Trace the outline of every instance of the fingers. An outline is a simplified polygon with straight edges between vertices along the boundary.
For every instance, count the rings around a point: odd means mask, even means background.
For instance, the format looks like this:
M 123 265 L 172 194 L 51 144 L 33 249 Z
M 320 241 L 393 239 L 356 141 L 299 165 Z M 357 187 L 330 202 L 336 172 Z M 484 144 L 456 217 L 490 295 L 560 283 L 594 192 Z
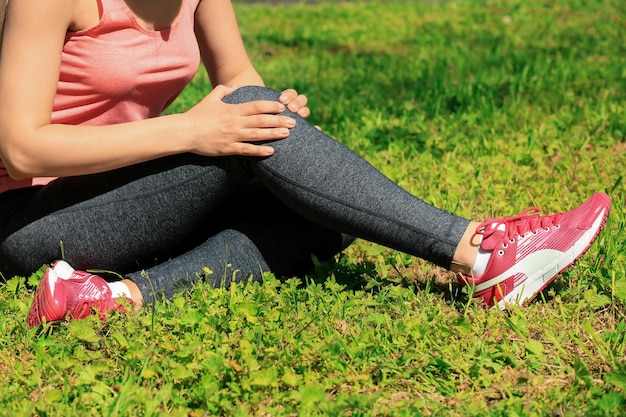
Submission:
M 281 113 L 285 111 L 285 106 L 281 103 L 274 101 L 258 100 L 260 101 L 255 101 L 238 104 L 229 104 L 229 106 L 235 106 L 238 110 L 239 115 L 244 116 L 249 116 L 263 114 L 277 114 Z
M 236 155 L 258 157 L 266 157 L 274 154 L 274 150 L 271 146 L 263 145 L 258 145 L 250 143 L 240 142 L 235 142 L 233 143 L 221 143 L 214 146 L 210 156 L 231 156 Z
M 267 141 L 287 138 L 290 132 L 288 128 L 248 128 L 240 130 L 237 139 L 234 141 L 241 142 L 248 142 Z
M 269 146 L 258 145 L 246 143 L 236 143 L 238 144 L 233 144 L 230 155 L 237 155 L 257 157 L 265 157 L 270 156 L 274 153 L 274 149 Z
M 300 107 L 296 112 L 298 115 L 306 119 L 307 118 L 310 116 L 310 109 L 307 107 Z
M 232 93 L 236 89 L 218 84 L 208 96 L 186 113 L 194 119 L 192 126 L 198 130 L 197 134 L 191 135 L 193 152 L 209 156 L 239 155 L 261 157 L 266 157 L 274 154 L 274 148 L 262 142 L 269 142 L 287 138 L 290 134 L 290 130 L 296 126 L 296 119 L 284 113 L 290 106 L 301 106 L 306 104 L 307 100 L 305 96 L 298 95 L 295 90 L 286 91 L 288 104 L 277 101 L 263 100 L 234 104 L 225 103 L 222 99 Z M 299 107 L 295 112 L 301 116 L 308 116 L 309 112 L 307 107 Z
M 241 109 L 239 114 L 243 116 L 266 113 L 273 114 L 282 113 L 286 109 L 304 118 L 308 118 L 311 113 L 309 108 L 307 107 L 308 99 L 305 95 L 300 94 L 294 89 L 288 89 L 282 92 L 278 102 L 267 100 L 262 100 L 232 105 L 237 106 Z M 210 95 L 214 99 L 221 100 L 226 96 L 233 92 L 236 88 L 222 85 L 217 85 Z
M 287 89 L 281 93 L 281 96 L 279 97 L 279 101 L 284 104 L 287 105 L 290 110 L 295 112 L 298 108 L 305 107 L 308 102 L 308 98 L 304 95 L 296 93 L 298 92 L 294 89 Z
M 246 116 L 260 114 L 276 114 L 284 112 L 286 109 L 304 118 L 308 118 L 311 114 L 310 109 L 306 106 L 308 102 L 308 98 L 304 95 L 299 94 L 293 89 L 289 89 L 282 92 L 278 102 L 269 100 L 262 100 L 232 105 L 239 107 L 239 115 Z M 217 86 L 213 91 L 215 94 L 214 98 L 221 99 L 232 92 L 235 89 L 223 86 Z
M 279 96 L 279 101 L 284 104 L 287 105 L 298 97 L 298 92 L 294 89 L 287 89 L 282 92 L 280 98 Z
M 284 112 L 286 108 L 284 104 L 275 101 L 267 100 L 260 100 L 237 104 L 224 104 L 234 109 L 238 109 L 237 113 L 242 116 L 246 116 L 258 114 L 276 114 Z M 223 102 L 224 98 L 236 90 L 236 87 L 230 87 L 223 85 L 217 85 L 209 94 L 206 99 L 216 102 Z
M 222 133 L 231 138 L 232 143 L 238 142 L 242 143 L 283 139 L 289 136 L 290 129 L 296 127 L 296 120 L 286 115 L 282 114 L 285 110 L 285 105 L 276 101 L 266 100 L 255 101 L 236 104 L 226 104 L 222 102 L 218 104 L 224 107 L 225 114 L 231 114 L 221 120 L 221 127 Z M 252 150 L 246 146 L 242 149 Z M 268 149 L 260 152 L 266 154 Z M 226 90 L 218 92 L 221 94 Z
M 285 105 L 274 101 L 254 101 L 240 104 L 225 104 L 236 111 L 239 116 L 235 122 L 235 125 L 231 126 L 232 131 L 239 131 L 239 141 L 262 141 L 286 138 L 289 136 L 289 129 L 296 127 L 296 120 L 289 116 L 279 114 L 285 111 Z M 226 127 L 225 130 L 231 130 Z
M 279 98 L 279 102 L 286 105 L 291 112 L 296 113 L 302 117 L 306 118 L 310 116 L 310 109 L 307 107 L 308 99 L 305 95 L 300 94 L 299 95 L 295 89 L 287 89 L 282 92 Z
M 263 133 L 278 134 L 280 138 L 288 136 L 288 129 L 296 127 L 296 119 L 285 115 L 280 115 L 285 109 L 283 104 L 272 101 L 255 101 L 236 105 L 239 111 L 241 126 L 242 128 L 249 129 L 259 134 L 259 138 L 253 138 L 249 140 L 268 140 Z M 256 129 L 264 129 L 268 132 L 256 132 Z
M 246 128 L 285 128 L 289 129 L 296 126 L 296 120 L 288 116 L 278 115 L 272 115 L 263 114 L 259 115 L 245 116 L 241 119 L 241 127 Z

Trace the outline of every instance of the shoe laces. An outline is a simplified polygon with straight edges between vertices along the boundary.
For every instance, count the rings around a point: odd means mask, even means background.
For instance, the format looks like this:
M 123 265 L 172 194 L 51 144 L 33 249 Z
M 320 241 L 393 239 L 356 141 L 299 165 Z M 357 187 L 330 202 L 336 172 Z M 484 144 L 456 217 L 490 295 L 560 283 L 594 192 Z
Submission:
M 556 213 L 552 215 L 548 215 L 540 216 L 540 209 L 536 207 L 530 207 L 515 216 L 504 218 L 498 218 L 488 219 L 478 226 L 476 233 L 483 236 L 483 242 L 493 235 L 497 236 L 497 233 L 502 233 L 502 244 L 506 247 L 509 243 L 513 243 L 519 237 L 523 237 L 529 233 L 536 234 L 540 228 L 547 231 L 552 227 L 559 227 L 564 213 Z M 501 225 L 505 225 L 503 231 Z

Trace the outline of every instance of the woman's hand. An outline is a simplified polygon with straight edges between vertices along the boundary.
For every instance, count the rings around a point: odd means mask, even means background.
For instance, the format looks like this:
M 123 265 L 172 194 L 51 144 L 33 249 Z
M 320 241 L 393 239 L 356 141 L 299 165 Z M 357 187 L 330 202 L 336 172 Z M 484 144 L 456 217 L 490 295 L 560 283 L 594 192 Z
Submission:
M 308 98 L 304 95 L 300 94 L 299 95 L 295 89 L 287 89 L 282 92 L 279 101 L 286 106 L 292 112 L 297 114 L 302 117 L 306 119 L 310 116 L 310 109 L 306 106 L 308 102 Z M 318 125 L 314 126 L 319 130 L 321 129 Z
M 295 113 L 304 118 L 308 118 L 310 115 L 310 109 L 306 106 L 308 102 L 308 98 L 304 95 L 300 94 L 299 95 L 295 89 L 287 89 L 282 92 L 279 101 L 286 106 L 291 112 Z
M 233 92 L 234 88 L 219 85 L 199 103 L 184 114 L 189 123 L 192 142 L 192 152 L 209 156 L 243 155 L 250 156 L 264 157 L 274 154 L 274 149 L 270 146 L 255 144 L 257 142 L 283 139 L 289 136 L 289 129 L 295 127 L 296 121 L 292 118 L 278 114 L 285 110 L 285 105 L 275 101 L 256 101 L 238 104 L 229 104 L 222 102 L 223 98 Z M 302 99 L 298 99 L 296 103 L 302 103 Z

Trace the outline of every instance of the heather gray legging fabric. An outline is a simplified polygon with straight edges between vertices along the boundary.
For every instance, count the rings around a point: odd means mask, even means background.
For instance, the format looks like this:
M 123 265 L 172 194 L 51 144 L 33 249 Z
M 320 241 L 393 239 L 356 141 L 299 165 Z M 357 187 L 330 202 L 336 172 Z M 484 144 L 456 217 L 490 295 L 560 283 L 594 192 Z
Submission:
M 232 280 L 259 279 L 264 270 L 283 275 L 302 273 L 311 266 L 311 254 L 323 259 L 340 252 L 356 236 L 423 258 L 441 266 L 449 267 L 456 247 L 470 221 L 431 206 L 401 189 L 361 158 L 296 115 L 285 111 L 298 121 L 288 139 L 272 142 L 276 154 L 268 158 L 234 157 L 210 158 L 187 154 L 164 158 L 104 173 L 59 179 L 39 189 L 14 193 L 14 198 L 0 198 L 0 270 L 5 277 L 28 274 L 45 264 L 60 258 L 62 246 L 66 260 L 78 269 L 106 269 L 128 276 L 136 282 L 147 300 L 159 293 L 167 297 L 201 278 L 218 285 L 227 284 Z M 223 99 L 228 103 L 278 99 L 280 93 L 263 87 L 243 87 Z

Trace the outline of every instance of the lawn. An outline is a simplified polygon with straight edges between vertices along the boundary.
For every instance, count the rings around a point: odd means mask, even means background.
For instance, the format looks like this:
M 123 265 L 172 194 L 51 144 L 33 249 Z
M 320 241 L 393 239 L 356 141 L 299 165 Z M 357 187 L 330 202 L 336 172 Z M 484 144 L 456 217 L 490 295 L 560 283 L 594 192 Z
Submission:
M 501 311 L 483 309 L 444 271 L 418 259 L 360 240 L 335 259 L 300 278 L 267 276 L 264 283 L 216 289 L 200 284 L 188 293 L 148 306 L 136 315 L 114 313 L 105 324 L 94 317 L 53 327 L 29 329 L 25 321 L 41 271 L 30 277 L 14 277 L 0 287 L 0 415 L 222 416 L 626 416 L 626 189 L 626 5 L 620 0 L 407 1 L 409 0 L 275 5 L 234 1 L 242 31 L 251 56 L 269 86 L 279 89 L 293 87 L 310 97 L 311 121 L 361 155 L 399 184 L 430 203 L 474 219 L 515 214 L 533 204 L 548 212 L 569 210 L 597 190 L 609 193 L 614 202 L 605 230 L 587 254 L 528 306 Z M 210 90 L 207 77 L 201 72 L 169 111 L 185 111 Z

